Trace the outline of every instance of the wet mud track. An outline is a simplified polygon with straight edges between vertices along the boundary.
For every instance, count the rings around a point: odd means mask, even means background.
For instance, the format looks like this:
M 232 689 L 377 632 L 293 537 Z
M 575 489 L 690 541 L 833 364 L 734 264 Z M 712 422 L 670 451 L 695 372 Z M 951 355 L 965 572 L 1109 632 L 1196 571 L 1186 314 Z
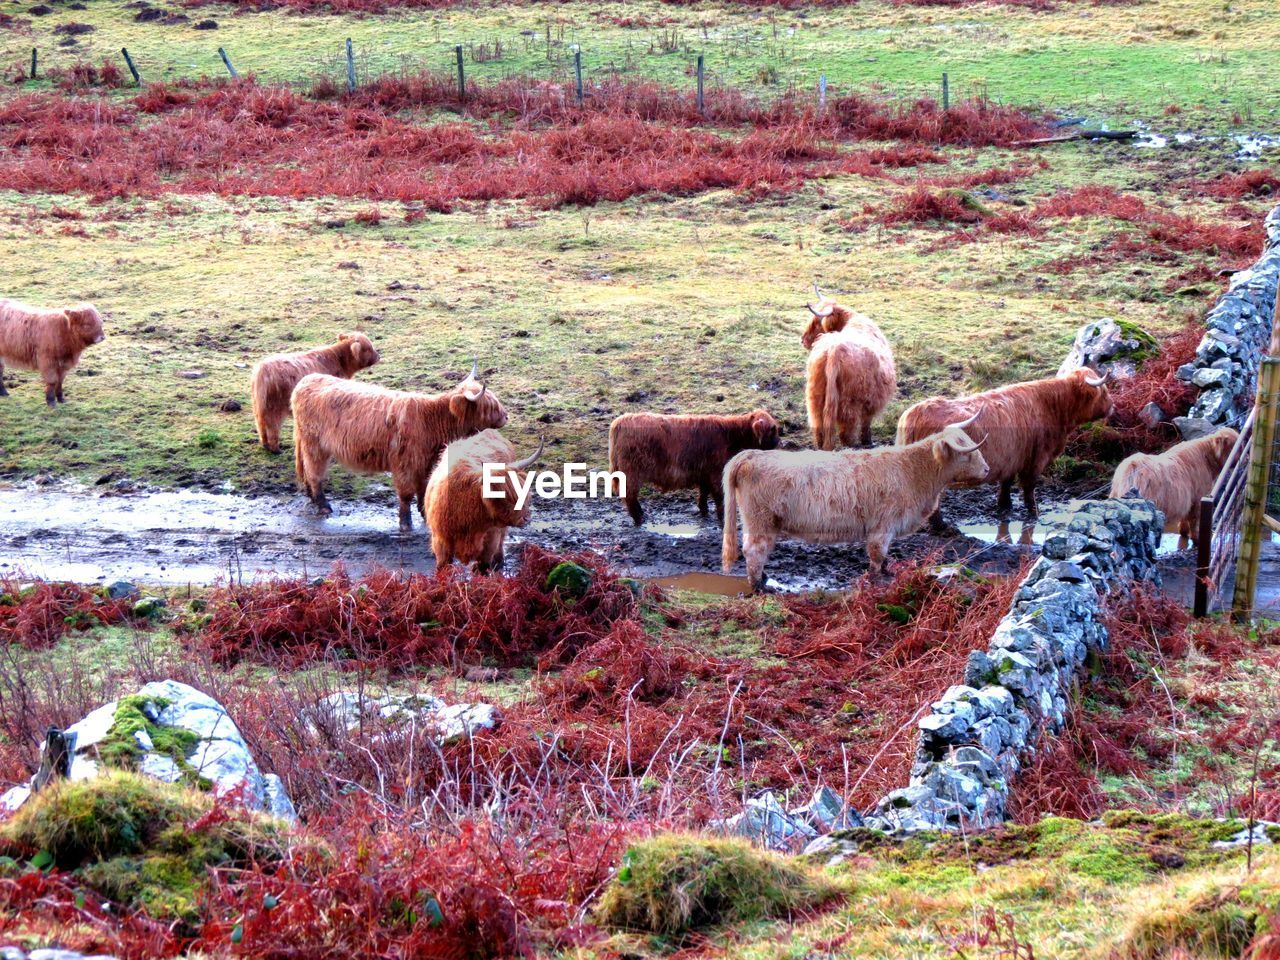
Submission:
M 420 525 L 409 535 L 399 534 L 390 493 L 377 502 L 334 501 L 335 515 L 321 520 L 301 496 L 244 496 L 193 491 L 120 493 L 96 488 L 13 484 L 0 488 L 0 575 L 97 582 L 127 579 L 156 584 L 205 584 L 219 581 L 323 575 L 339 562 L 354 574 L 376 567 L 427 573 L 434 569 L 427 532 Z M 532 542 L 557 551 L 596 550 L 617 568 L 644 579 L 720 572 L 721 531 L 714 519 L 699 518 L 693 496 L 674 495 L 647 498 L 645 525 L 635 529 L 621 505 L 612 501 L 536 501 L 530 526 L 510 532 L 508 563 L 518 562 L 519 545 Z M 980 514 L 978 504 L 990 505 L 986 490 L 949 492 L 945 506 L 967 535 L 940 538 L 922 532 L 895 542 L 892 559 L 936 556 L 940 562 L 962 561 L 991 574 L 1014 571 L 1037 538 L 1016 517 L 1003 531 Z M 784 541 L 774 551 L 767 570 L 772 586 L 782 590 L 843 589 L 866 570 L 866 554 L 859 545 L 818 546 Z M 992 543 L 1001 533 L 1013 542 Z

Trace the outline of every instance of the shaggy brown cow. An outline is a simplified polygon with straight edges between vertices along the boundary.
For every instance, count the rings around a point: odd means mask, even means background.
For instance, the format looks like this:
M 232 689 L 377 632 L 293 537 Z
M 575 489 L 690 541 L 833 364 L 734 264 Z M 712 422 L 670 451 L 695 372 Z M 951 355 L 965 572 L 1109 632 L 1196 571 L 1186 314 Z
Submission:
M 1122 461 L 1114 474 L 1110 494 L 1112 498 L 1138 496 L 1151 500 L 1165 514 L 1166 529 L 1176 529 L 1181 536 L 1197 541 L 1201 498 L 1210 493 L 1239 435 L 1235 429 L 1224 427 L 1210 435 L 1177 444 L 1158 455 L 1136 453 Z
M 663 491 L 697 487 L 699 491 L 699 513 L 705 517 L 708 513 L 708 495 L 714 500 L 718 519 L 723 523 L 723 500 L 722 477 L 724 466 L 732 456 L 745 449 L 772 449 L 777 446 L 780 433 L 778 422 L 764 409 L 740 415 L 697 415 L 685 416 L 638 413 L 621 415 L 611 423 L 609 435 L 609 470 L 626 476 L 626 507 L 635 524 L 640 525 L 644 517 L 638 497 L 645 482 Z
M 506 423 L 507 417 L 500 400 L 477 379 L 474 365 L 471 374 L 452 390 L 440 395 L 398 391 L 322 374 L 308 374 L 296 386 L 291 400 L 295 426 L 295 463 L 299 482 L 323 516 L 333 512 L 324 495 L 324 483 L 329 465 L 333 459 L 360 473 L 390 472 L 399 501 L 400 530 L 411 530 L 410 506 L 415 498 L 422 510 L 427 481 L 441 451 L 448 443 Z
M 291 396 L 294 388 L 303 377 L 311 373 L 323 373 L 350 380 L 356 372 L 378 363 L 379 355 L 369 338 L 364 333 L 344 334 L 334 344 L 301 352 L 270 355 L 256 363 L 251 374 L 251 391 L 252 405 L 260 443 L 269 452 L 278 453 L 280 449 L 280 424 L 289 413 Z
M 63 385 L 66 374 L 77 365 L 83 349 L 104 340 L 102 320 L 98 310 L 91 304 L 83 303 L 67 308 L 36 308 L 12 299 L 0 299 L 0 396 L 7 396 L 8 392 L 3 383 L 4 363 L 8 362 L 14 366 L 38 371 L 45 386 L 46 403 L 51 407 L 64 402 Z
M 1067 375 L 1011 385 L 961 398 L 930 398 L 907 408 L 898 421 L 896 442 L 900 445 L 915 442 L 963 418 L 977 417 L 967 431 L 976 440 L 986 439 L 985 455 L 992 468 L 984 482 L 1001 484 L 996 509 L 1003 513 L 1012 507 L 1012 485 L 1015 477 L 1020 483 L 1028 516 L 1036 517 L 1035 484 L 1042 473 L 1063 451 L 1070 434 L 1084 423 L 1108 417 L 1114 407 L 1104 381 L 1088 368 L 1080 368 Z M 935 528 L 944 527 L 940 512 L 936 512 L 930 521 Z
M 866 331 L 869 336 L 884 341 L 883 335 L 877 324 L 865 315 L 851 310 L 837 303 L 833 298 L 823 297 L 815 284 L 816 303 L 805 305 L 812 315 L 801 336 L 801 342 L 806 350 L 811 350 L 817 340 L 822 334 L 842 331 L 851 325 L 856 329 Z M 884 347 L 888 348 L 887 340 Z
M 428 480 L 423 517 L 430 530 L 432 550 L 439 568 L 457 561 L 474 564 L 478 573 L 502 569 L 507 528 L 525 526 L 531 512 L 527 502 L 519 506 L 518 485 L 525 486 L 524 471 L 541 457 L 542 445 L 529 457 L 516 461 L 514 447 L 497 431 L 491 429 L 448 445 Z M 501 497 L 485 497 L 485 464 L 501 465 L 500 478 Z
M 891 348 L 877 325 L 867 317 L 848 310 L 827 297 L 808 307 L 814 316 L 801 341 L 809 348 L 806 395 L 809 421 L 816 448 L 833 451 L 839 444 L 871 446 L 871 424 L 897 392 L 896 371 Z M 828 333 L 826 324 L 834 324 Z
M 751 589 L 760 590 L 765 584 L 764 563 L 780 535 L 820 543 L 865 541 L 872 575 L 881 574 L 892 539 L 915 531 L 934 508 L 942 491 L 955 481 L 982 481 L 989 469 L 978 445 L 963 431 L 964 424 L 955 424 L 934 435 L 909 445 L 857 451 L 747 451 L 734 457 L 726 467 L 723 483 L 727 497 L 722 556 L 723 572 L 729 573 L 738 557 L 737 525 L 740 512 L 743 528 L 742 542 Z

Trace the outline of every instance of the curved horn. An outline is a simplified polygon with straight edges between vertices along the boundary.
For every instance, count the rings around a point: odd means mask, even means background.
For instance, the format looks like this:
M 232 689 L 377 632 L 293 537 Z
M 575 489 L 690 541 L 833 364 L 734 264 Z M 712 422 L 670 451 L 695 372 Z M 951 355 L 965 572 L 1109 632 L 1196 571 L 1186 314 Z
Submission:
M 468 378 L 472 379 L 476 379 L 478 376 L 478 357 L 473 360 L 473 366 L 469 375 L 468 374 Z
M 545 447 L 545 438 L 540 437 L 538 448 L 530 456 L 510 464 L 510 469 L 521 470 L 526 469 L 538 461 Z
M 822 296 L 819 286 L 816 280 L 813 283 L 813 288 L 816 299 L 821 300 Z
M 965 420 L 948 424 L 946 428 L 954 428 L 965 429 L 974 423 L 982 411 L 978 411 Z
M 1110 378 L 1110 373 L 1108 370 L 1108 373 L 1097 379 L 1092 379 L 1086 373 L 1085 381 L 1089 386 L 1096 387 L 1100 387 L 1106 383 L 1107 383 Z
M 807 309 L 816 317 L 820 317 L 825 316 L 812 304 L 806 304 Z

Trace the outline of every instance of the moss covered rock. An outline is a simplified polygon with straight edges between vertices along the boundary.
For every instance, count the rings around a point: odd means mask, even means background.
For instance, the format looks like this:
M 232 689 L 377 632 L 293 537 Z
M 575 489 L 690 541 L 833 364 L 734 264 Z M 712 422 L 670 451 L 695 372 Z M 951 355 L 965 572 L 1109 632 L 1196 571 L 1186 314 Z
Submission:
M 547 577 L 546 585 L 549 590 L 556 590 L 575 599 L 582 599 L 590 589 L 592 581 L 592 573 L 581 565 L 568 561 L 562 561 L 552 568 Z
M 627 850 L 616 878 L 605 891 L 598 908 L 598 919 L 607 926 L 670 935 L 701 927 L 779 917 L 819 904 L 839 894 L 838 886 L 798 860 L 788 859 L 757 849 L 741 840 L 669 834 L 639 842 Z

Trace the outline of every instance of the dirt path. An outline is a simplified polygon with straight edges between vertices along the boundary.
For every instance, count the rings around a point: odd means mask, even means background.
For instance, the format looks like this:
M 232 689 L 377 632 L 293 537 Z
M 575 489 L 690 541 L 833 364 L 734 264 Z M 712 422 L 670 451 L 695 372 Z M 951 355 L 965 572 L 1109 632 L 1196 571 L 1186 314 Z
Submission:
M 340 561 L 354 574 L 375 566 L 426 573 L 434 568 L 424 530 L 400 536 L 391 502 L 335 501 L 335 516 L 320 520 L 302 497 L 243 496 L 191 491 L 118 493 L 85 487 L 10 485 L 0 489 L 0 574 L 93 582 L 128 579 L 157 584 L 205 584 L 219 580 L 322 575 Z M 720 530 L 716 522 L 699 519 L 692 498 L 675 495 L 646 500 L 647 523 L 637 531 L 617 503 L 602 501 L 539 501 L 529 527 L 511 533 L 512 546 L 531 541 L 558 551 L 594 549 L 631 575 L 652 578 L 719 572 Z M 964 500 L 955 500 L 956 516 L 972 521 L 963 525 L 968 536 L 942 539 L 922 534 L 899 540 L 892 553 L 897 558 L 938 553 L 944 561 L 962 560 L 993 573 L 1013 570 L 1034 539 L 1033 531 L 1015 520 L 1005 531 L 965 516 Z M 783 543 L 774 553 L 768 570 L 775 586 L 785 589 L 842 588 L 866 569 L 865 554 L 860 548 Z M 992 544 L 1001 531 L 1014 543 Z

